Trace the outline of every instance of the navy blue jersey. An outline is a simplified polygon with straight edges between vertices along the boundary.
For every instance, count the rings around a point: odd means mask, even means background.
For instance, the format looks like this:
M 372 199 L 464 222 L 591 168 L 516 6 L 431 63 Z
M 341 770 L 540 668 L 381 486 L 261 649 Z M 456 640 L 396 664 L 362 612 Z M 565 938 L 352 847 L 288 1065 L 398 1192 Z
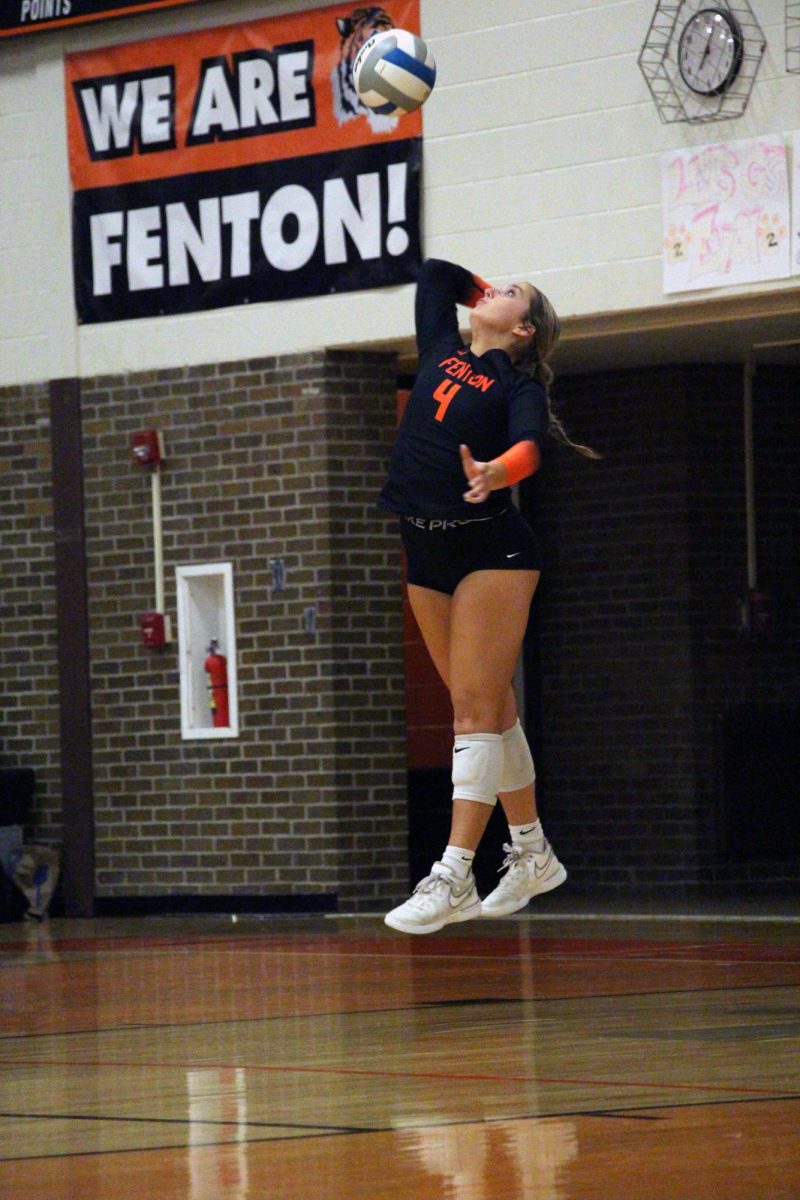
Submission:
M 521 440 L 532 440 L 542 449 L 549 421 L 545 389 L 515 369 L 507 352 L 496 348 L 478 357 L 465 347 L 457 326 L 456 303 L 473 304 L 483 291 L 474 277 L 461 267 L 433 258 L 424 263 L 418 279 L 415 308 L 419 370 L 400 425 L 390 460 L 388 478 L 379 498 L 380 505 L 402 515 L 467 519 L 493 515 L 509 505 L 510 488 L 493 491 L 484 503 L 475 506 L 462 499 L 468 485 L 460 458 L 459 445 L 466 444 L 477 461 L 491 461 Z

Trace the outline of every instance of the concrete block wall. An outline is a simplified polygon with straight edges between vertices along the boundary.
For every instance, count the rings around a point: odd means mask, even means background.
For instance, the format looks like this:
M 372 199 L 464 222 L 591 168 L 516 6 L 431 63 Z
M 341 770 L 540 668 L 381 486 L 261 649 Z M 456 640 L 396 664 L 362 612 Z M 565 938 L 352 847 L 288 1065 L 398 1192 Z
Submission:
M 460 261 L 497 283 L 528 276 L 539 282 L 566 318 L 665 305 L 662 287 L 661 154 L 672 149 L 777 133 L 789 144 L 798 124 L 800 75 L 785 72 L 784 0 L 760 0 L 757 15 L 768 43 L 748 108 L 738 120 L 715 125 L 662 124 L 637 62 L 653 14 L 654 0 L 544 0 L 532 7 L 500 0 L 420 0 L 421 29 L 437 60 L 438 84 L 424 110 L 423 224 L 426 254 Z M 25 38 L 5 39 L 0 58 L 0 384 L 254 357 L 267 338 L 273 351 L 288 354 L 334 345 L 409 337 L 413 333 L 411 288 L 391 288 L 291 302 L 291 320 L 282 304 L 250 304 L 174 317 L 76 327 L 72 294 L 70 188 L 65 131 L 64 56 L 74 52 L 262 18 L 288 5 L 266 5 L 260 0 L 203 3 Z M 775 280 L 755 285 L 757 293 L 792 289 L 792 281 Z M 316 0 L 293 0 L 291 9 L 319 9 Z M 753 285 L 740 285 L 719 292 L 751 296 Z

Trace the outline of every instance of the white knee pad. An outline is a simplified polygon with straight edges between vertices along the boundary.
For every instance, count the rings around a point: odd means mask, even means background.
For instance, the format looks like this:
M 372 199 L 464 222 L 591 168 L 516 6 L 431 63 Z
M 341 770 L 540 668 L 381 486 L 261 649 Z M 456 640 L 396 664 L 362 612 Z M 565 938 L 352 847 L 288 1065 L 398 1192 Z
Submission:
M 509 792 L 521 789 L 535 782 L 535 767 L 527 740 L 519 719 L 512 728 L 502 734 L 503 751 L 503 767 L 499 787 L 499 792 Z
M 454 746 L 452 775 L 453 789 L 453 798 L 472 800 L 492 806 L 496 804 L 503 764 L 503 739 L 501 734 L 476 733 L 456 736 Z

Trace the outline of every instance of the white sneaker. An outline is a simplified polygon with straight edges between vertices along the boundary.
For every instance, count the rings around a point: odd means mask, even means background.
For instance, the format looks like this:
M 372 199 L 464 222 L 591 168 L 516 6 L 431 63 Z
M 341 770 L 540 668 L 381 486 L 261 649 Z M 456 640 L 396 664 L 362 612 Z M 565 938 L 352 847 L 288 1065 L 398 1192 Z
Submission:
M 388 913 L 384 919 L 386 924 L 394 929 L 413 934 L 423 934 L 437 931 L 449 923 L 464 921 L 481 915 L 481 902 L 476 889 L 474 875 L 470 872 L 466 880 L 460 880 L 441 862 L 435 862 L 429 875 L 420 881 L 409 899 Z
M 515 912 L 524 907 L 534 896 L 552 890 L 564 882 L 568 876 L 566 870 L 556 857 L 549 843 L 545 839 L 543 849 L 533 850 L 507 844 L 503 847 L 507 855 L 500 869 L 508 868 L 506 875 L 497 886 L 482 902 L 482 912 L 484 917 L 501 917 Z

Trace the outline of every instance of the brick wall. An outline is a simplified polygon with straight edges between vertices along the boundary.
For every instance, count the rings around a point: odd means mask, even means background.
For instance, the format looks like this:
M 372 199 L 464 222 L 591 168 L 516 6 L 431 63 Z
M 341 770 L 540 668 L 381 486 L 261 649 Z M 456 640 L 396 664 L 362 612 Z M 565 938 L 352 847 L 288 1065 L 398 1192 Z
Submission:
M 83 391 L 93 687 L 98 894 L 103 897 L 144 894 L 324 895 L 346 907 L 374 907 L 405 888 L 405 781 L 399 551 L 391 528 L 374 507 L 394 426 L 392 359 L 386 356 L 321 354 L 85 381 Z M 231 560 L 234 569 L 241 736 L 233 741 L 181 741 L 176 649 L 147 653 L 139 644 L 136 616 L 154 605 L 149 479 L 129 462 L 128 438 L 133 429 L 159 426 L 167 445 L 162 481 L 167 610 L 175 614 L 174 565 Z M 287 590 L 272 597 L 269 559 L 284 559 Z M 315 608 L 317 633 L 305 632 L 304 612 Z
M 697 371 L 692 409 L 691 470 L 692 541 L 691 545 L 693 677 L 699 840 L 704 877 L 718 884 L 767 888 L 800 883 L 800 846 L 776 843 L 769 852 L 759 824 L 759 804 L 780 803 L 777 793 L 770 799 L 768 774 L 790 750 L 785 738 L 796 742 L 797 731 L 781 735 L 777 728 L 771 763 L 756 745 L 742 745 L 743 759 L 736 768 L 752 778 L 741 783 L 752 792 L 752 810 L 742 816 L 752 827 L 750 839 L 759 848 L 750 855 L 731 855 L 727 827 L 731 817 L 724 782 L 731 765 L 724 759 L 737 749 L 725 743 L 725 723 L 727 716 L 757 709 L 769 724 L 780 721 L 787 707 L 800 707 L 800 607 L 796 584 L 800 545 L 800 417 L 797 403 L 800 375 L 798 369 L 759 367 L 753 387 L 753 429 L 757 587 L 768 595 L 772 626 L 763 634 L 742 632 L 740 606 L 747 596 L 745 468 L 743 442 L 743 388 L 741 368 Z M 785 834 L 793 827 L 794 782 L 786 798 Z M 740 733 L 745 744 L 749 738 L 745 721 Z M 766 811 L 760 819 L 766 824 L 773 819 Z M 783 771 L 791 770 L 785 758 Z
M 3 680 L 0 708 L 0 766 L 29 767 L 36 771 L 36 793 L 31 817 L 38 841 L 57 845 L 61 826 L 60 792 L 59 717 L 57 679 L 49 408 L 47 385 L 0 389 L 0 544 L 2 548 L 2 586 L 0 590 L 0 668 Z
M 319 497 L 330 531 L 329 562 L 320 579 L 330 579 L 330 632 L 327 649 L 336 723 L 337 804 L 336 827 L 340 896 L 350 907 L 377 908 L 404 895 L 408 888 L 405 689 L 402 600 L 398 585 L 401 569 L 401 548 L 395 520 L 375 508 L 395 434 L 394 399 L 396 372 L 391 355 L 332 353 L 325 355 L 327 472 Z
M 323 354 L 88 380 L 82 385 L 97 848 L 98 897 L 216 894 L 300 898 L 357 910 L 379 908 L 407 888 L 405 738 L 399 543 L 392 526 L 374 507 L 394 429 L 394 370 L 391 356 Z M 59 840 L 57 677 L 47 390 L 43 388 L 10 389 L 1 396 L 0 512 L 4 519 L 3 661 L 10 699 L 3 704 L 3 762 L 36 767 L 39 784 L 35 815 L 37 837 Z M 140 647 L 137 617 L 154 606 L 150 480 L 129 458 L 129 434 L 148 425 L 162 429 L 168 453 L 162 476 L 167 612 L 175 616 L 174 565 L 223 560 L 233 562 L 237 626 L 241 737 L 223 742 L 181 740 L 176 646 L 157 653 Z M 272 556 L 285 559 L 287 588 L 279 596 L 270 594 Z M 316 611 L 317 632 L 306 633 L 303 617 L 309 607 Z
M 404 570 L 403 578 L 404 650 L 406 688 L 407 755 L 409 771 L 428 771 L 433 768 L 447 768 L 448 776 L 452 757 L 453 731 L 453 717 L 449 694 L 430 658 L 409 602 Z M 408 381 L 409 386 L 397 388 L 397 422 L 402 418 L 414 379 Z
M 775 704 L 799 696 L 797 601 L 789 582 L 796 571 L 798 437 L 797 374 L 758 378 L 756 449 L 763 582 L 774 590 L 785 636 L 757 643 L 736 636 L 738 601 L 746 591 L 745 512 L 741 369 L 687 366 L 559 379 L 556 392 L 577 438 L 596 446 L 606 457 L 596 465 L 558 448 L 539 482 L 527 490 L 525 504 L 539 519 L 548 559 L 537 605 L 537 645 L 541 671 L 540 799 L 548 830 L 571 868 L 573 887 L 586 889 L 758 882 L 800 879 L 797 858 L 770 865 L 725 863 L 720 844 L 722 770 L 719 754 L 719 723 L 726 706 L 735 700 Z
M 83 389 L 97 831 L 97 885 L 99 897 L 228 895 L 309 898 L 361 911 L 379 908 L 407 890 L 405 693 L 400 548 L 393 525 L 373 507 L 394 431 L 392 360 L 378 354 L 320 354 L 85 381 Z M 739 368 L 674 367 L 558 380 L 557 391 L 574 434 L 604 452 L 599 464 L 555 448 L 539 480 L 523 487 L 523 507 L 534 512 L 547 556 L 528 647 L 527 704 L 544 820 L 577 889 L 791 886 L 800 874 L 796 855 L 746 860 L 725 854 L 719 723 L 730 705 L 800 703 L 796 574 L 799 452 L 796 370 L 763 368 L 756 377 L 756 483 L 759 583 L 773 599 L 774 628 L 767 638 L 741 638 L 737 606 L 746 586 L 741 381 Z M 47 388 L 29 387 L 0 393 L 0 513 L 4 522 L 2 762 L 37 769 L 36 831 L 43 841 L 59 841 L 60 810 Z M 140 645 L 136 618 L 154 605 L 149 478 L 129 461 L 128 434 L 154 423 L 164 432 L 163 508 L 168 611 L 175 616 L 174 565 L 220 560 L 234 563 L 242 735 L 234 741 L 184 742 L 180 736 L 176 650 L 147 652 Z M 435 683 L 415 668 L 406 682 L 418 730 L 446 728 L 440 703 L 417 692 Z M 270 557 L 286 561 L 287 591 L 271 595 Z M 306 633 L 302 614 L 316 606 L 317 633 Z
M 538 490 L 546 562 L 538 605 L 542 717 L 539 794 L 542 814 L 551 837 L 570 866 L 574 885 L 586 880 L 599 887 L 686 878 L 692 872 L 696 848 L 688 598 L 688 534 L 685 399 L 679 371 L 647 374 L 621 372 L 560 381 L 557 394 L 565 403 L 568 427 L 605 456 L 599 464 L 560 448 L 552 450 Z

